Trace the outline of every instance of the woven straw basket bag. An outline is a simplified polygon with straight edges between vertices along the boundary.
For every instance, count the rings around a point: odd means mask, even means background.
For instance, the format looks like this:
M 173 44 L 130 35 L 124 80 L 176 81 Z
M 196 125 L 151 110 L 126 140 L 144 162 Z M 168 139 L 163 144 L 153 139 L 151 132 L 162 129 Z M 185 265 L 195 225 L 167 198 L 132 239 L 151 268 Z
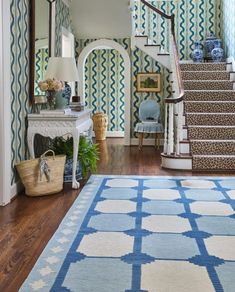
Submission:
M 59 192 L 63 189 L 63 178 L 66 155 L 55 155 L 54 151 L 48 149 L 39 159 L 34 159 L 23 161 L 16 165 L 17 170 L 24 186 L 25 186 L 25 193 L 29 196 L 41 196 L 53 194 Z M 45 155 L 50 152 L 53 152 L 53 156 L 47 156 Z

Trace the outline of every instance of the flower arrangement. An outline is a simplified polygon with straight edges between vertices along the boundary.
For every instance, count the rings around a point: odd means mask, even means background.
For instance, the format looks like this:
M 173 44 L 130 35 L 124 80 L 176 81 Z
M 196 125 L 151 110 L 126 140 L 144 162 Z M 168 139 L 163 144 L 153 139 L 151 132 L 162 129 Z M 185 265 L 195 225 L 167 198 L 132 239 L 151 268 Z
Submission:
M 49 106 L 51 110 L 55 108 L 55 94 L 60 91 L 64 89 L 64 83 L 61 81 L 54 79 L 49 78 L 45 80 L 39 82 L 39 86 L 40 90 L 47 93 L 47 99 Z
M 64 83 L 61 81 L 55 79 L 51 79 L 49 78 L 45 80 L 39 82 L 39 87 L 41 91 L 55 91 L 57 92 L 63 90 L 64 86 Z

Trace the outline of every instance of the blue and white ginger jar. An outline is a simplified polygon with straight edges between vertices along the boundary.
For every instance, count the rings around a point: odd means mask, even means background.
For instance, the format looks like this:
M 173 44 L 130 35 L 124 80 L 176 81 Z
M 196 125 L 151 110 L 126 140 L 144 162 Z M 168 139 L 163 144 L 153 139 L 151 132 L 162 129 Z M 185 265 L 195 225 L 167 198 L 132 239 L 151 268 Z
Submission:
M 213 62 L 221 62 L 224 58 L 224 51 L 221 47 L 221 40 L 218 40 L 218 39 L 213 43 L 215 44 L 215 48 L 211 51 L 211 55 L 213 60 Z
M 209 36 L 206 38 L 205 47 L 205 55 L 207 58 L 211 58 L 211 52 L 215 47 L 215 41 L 217 41 L 217 39 L 215 35 L 213 34 L 215 33 L 210 32 Z
M 199 63 L 203 62 L 203 46 L 201 42 L 199 41 L 198 41 L 194 42 L 194 44 L 195 48 L 192 53 L 192 58 L 194 62 Z

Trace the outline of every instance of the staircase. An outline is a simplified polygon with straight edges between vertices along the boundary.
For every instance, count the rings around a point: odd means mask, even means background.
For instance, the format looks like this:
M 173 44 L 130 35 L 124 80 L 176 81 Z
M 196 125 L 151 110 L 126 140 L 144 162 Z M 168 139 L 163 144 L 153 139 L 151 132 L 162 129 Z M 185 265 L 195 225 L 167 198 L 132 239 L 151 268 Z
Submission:
M 169 38 L 169 47 L 168 51 L 163 51 L 160 45 L 153 43 L 147 35 L 136 35 L 134 29 L 132 40 L 132 48 L 137 47 L 153 58 L 158 62 L 170 70 L 171 74 L 170 79 L 172 86 L 172 96 L 165 99 L 165 118 L 164 147 L 162 155 L 162 167 L 173 169 L 200 171 L 213 171 L 217 170 L 228 171 L 235 170 L 235 83 L 235 72 L 232 71 L 232 64 L 222 63 L 200 63 L 184 62 L 180 63 L 177 48 L 174 29 L 174 15 L 168 15 L 155 7 L 145 0 L 140 0 L 143 4 L 153 11 L 171 22 L 171 34 L 164 36 Z M 133 13 L 133 18 L 135 21 L 135 16 Z
M 192 157 L 192 169 L 196 171 L 203 170 L 235 170 L 235 104 L 234 77 L 235 73 L 230 71 L 229 64 L 223 63 L 205 63 L 201 64 L 181 64 L 182 75 L 185 91 L 184 102 L 185 124 L 185 128 L 187 132 L 187 141 L 189 145 L 189 150 Z

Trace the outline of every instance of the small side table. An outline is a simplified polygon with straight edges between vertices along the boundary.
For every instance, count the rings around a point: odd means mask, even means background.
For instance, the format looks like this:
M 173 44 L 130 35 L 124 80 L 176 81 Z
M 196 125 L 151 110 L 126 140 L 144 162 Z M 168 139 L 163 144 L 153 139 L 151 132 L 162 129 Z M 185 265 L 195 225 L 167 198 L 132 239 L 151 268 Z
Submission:
M 80 134 L 86 131 L 92 131 L 93 123 L 91 117 L 91 110 L 85 110 L 81 112 L 72 112 L 66 115 L 57 114 L 28 114 L 28 127 L 27 138 L 28 146 L 31 158 L 35 158 L 34 149 L 34 138 L 36 134 L 40 134 L 40 135 L 54 139 L 54 138 L 70 134 L 73 136 L 73 165 L 72 184 L 72 188 L 77 189 L 80 187 L 80 183 L 76 179 L 76 172 L 78 153 Z

